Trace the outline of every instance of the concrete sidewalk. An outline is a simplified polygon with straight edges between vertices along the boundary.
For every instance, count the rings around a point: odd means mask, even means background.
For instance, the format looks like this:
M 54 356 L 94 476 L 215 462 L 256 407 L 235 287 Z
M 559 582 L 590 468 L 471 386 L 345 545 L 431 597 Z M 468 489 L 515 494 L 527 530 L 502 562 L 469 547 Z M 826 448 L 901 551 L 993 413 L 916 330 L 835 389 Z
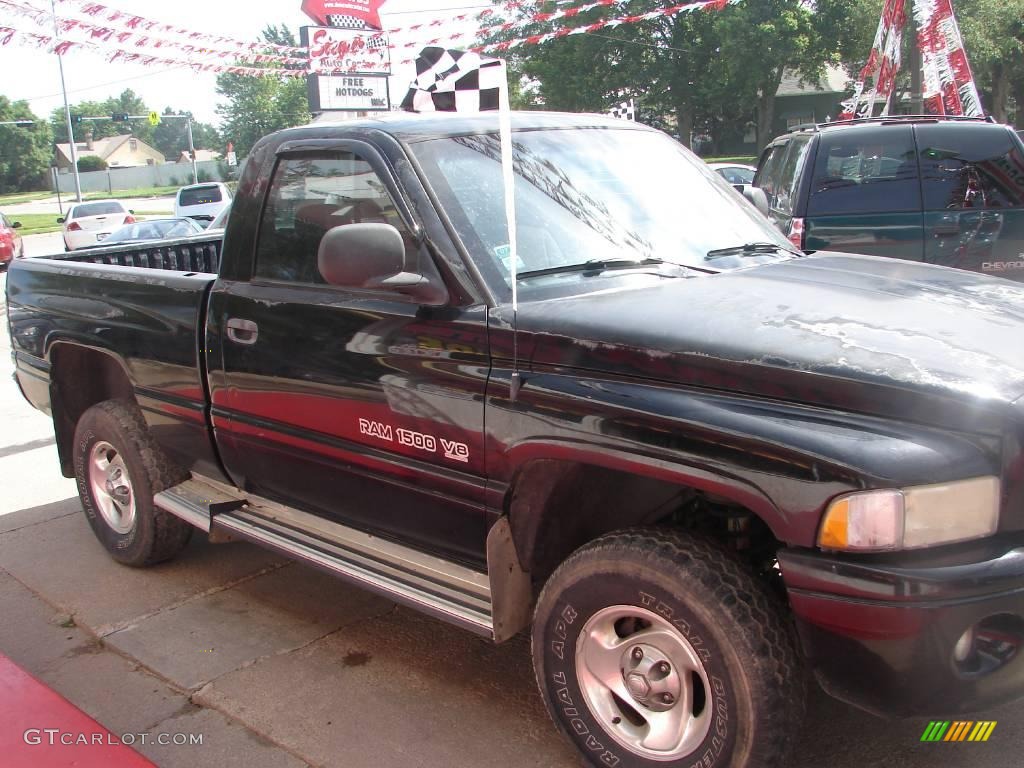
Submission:
M 552 766 L 577 764 L 550 725 L 535 690 L 526 641 L 496 647 L 473 635 L 422 616 L 246 544 L 209 545 L 198 535 L 178 560 L 149 570 L 128 569 L 111 561 L 94 540 L 76 499 L 0 517 L 0 599 L 5 619 L 0 625 L 0 649 L 113 732 L 203 733 L 202 747 L 134 746 L 161 766 L 287 766 L 307 764 L 352 768 L 424 766 Z
M 575 766 L 579 761 L 553 730 L 535 690 L 527 643 L 522 637 L 500 647 L 246 544 L 209 545 L 199 534 L 177 560 L 148 570 L 129 569 L 112 562 L 96 543 L 75 499 L 0 517 L 0 650 L 115 733 L 202 733 L 202 746 L 134 746 L 160 766 L 336 766 L 352 768 Z M 855 711 L 816 692 L 793 767 L 932 766 L 996 767 L 1016 764 L 1024 730 L 1021 706 L 1012 705 L 984 716 L 999 723 L 989 744 L 920 744 L 924 721 L 885 722 Z

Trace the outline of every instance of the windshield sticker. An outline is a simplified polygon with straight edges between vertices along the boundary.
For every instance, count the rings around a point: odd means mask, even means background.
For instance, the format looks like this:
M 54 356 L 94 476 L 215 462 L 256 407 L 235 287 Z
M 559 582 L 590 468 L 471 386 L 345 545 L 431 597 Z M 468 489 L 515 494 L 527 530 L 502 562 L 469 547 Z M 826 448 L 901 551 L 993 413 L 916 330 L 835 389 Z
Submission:
M 505 270 L 510 273 L 511 271 L 511 248 L 510 244 L 504 244 L 494 248 L 495 255 L 497 256 Z M 521 271 L 527 268 L 521 257 L 517 253 L 517 270 Z

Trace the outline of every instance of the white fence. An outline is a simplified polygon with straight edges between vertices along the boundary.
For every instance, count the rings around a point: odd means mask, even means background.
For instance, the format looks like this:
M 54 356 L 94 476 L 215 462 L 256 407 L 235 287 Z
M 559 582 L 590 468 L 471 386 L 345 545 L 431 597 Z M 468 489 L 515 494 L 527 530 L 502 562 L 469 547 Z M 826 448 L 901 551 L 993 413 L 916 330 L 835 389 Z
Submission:
M 79 176 L 82 192 L 108 192 L 166 186 L 181 186 L 193 183 L 192 163 L 166 163 L 159 165 L 151 165 L 123 168 L 112 168 L 101 171 L 80 172 Z M 206 179 L 222 180 L 217 161 L 205 161 L 196 163 L 197 172 Z M 60 193 L 73 193 L 75 189 L 73 173 L 69 169 L 55 174 Z

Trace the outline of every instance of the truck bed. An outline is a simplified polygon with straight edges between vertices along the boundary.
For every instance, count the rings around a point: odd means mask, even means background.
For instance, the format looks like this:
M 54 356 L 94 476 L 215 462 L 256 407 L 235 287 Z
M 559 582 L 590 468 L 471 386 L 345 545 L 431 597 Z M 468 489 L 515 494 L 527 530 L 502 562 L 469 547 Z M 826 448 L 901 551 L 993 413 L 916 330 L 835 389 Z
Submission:
M 66 392 L 83 391 L 115 375 L 129 384 L 149 424 L 173 453 L 212 463 L 213 450 L 207 425 L 207 388 L 199 335 L 204 327 L 208 293 L 216 278 L 221 242 L 220 236 L 176 240 L 144 245 L 85 250 L 44 258 L 18 259 L 10 268 L 7 281 L 8 314 L 18 383 L 30 403 L 46 412 L 63 408 L 60 402 L 52 402 L 51 372 L 62 355 L 81 355 L 82 345 L 100 355 L 69 364 L 65 359 L 62 370 L 73 371 L 72 380 L 57 384 Z M 97 366 L 104 358 L 110 365 Z

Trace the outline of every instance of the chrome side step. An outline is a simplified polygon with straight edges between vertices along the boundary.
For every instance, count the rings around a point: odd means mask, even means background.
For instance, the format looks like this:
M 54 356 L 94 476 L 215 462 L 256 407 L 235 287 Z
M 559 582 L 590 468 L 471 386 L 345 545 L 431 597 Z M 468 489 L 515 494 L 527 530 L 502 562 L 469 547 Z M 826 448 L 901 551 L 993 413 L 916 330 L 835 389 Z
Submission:
M 155 495 L 154 505 L 209 533 L 211 517 L 219 513 L 241 508 L 246 500 L 221 484 L 195 477 Z
M 246 539 L 317 567 L 391 599 L 488 637 L 494 637 L 490 582 L 487 574 L 460 565 L 302 511 L 257 497 L 243 498 L 235 489 L 195 478 L 156 495 L 155 502 L 157 506 L 216 536 Z

